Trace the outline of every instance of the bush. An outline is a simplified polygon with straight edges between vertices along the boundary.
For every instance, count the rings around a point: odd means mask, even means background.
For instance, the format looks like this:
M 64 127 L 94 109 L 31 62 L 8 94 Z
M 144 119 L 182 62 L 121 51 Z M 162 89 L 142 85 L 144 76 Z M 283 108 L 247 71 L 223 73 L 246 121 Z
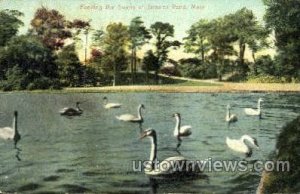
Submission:
M 217 76 L 217 70 L 216 65 L 208 63 L 205 63 L 200 60 L 196 58 L 187 58 L 189 59 L 184 59 L 180 60 L 180 62 L 179 69 L 182 75 L 182 76 L 186 77 L 202 79 L 216 78 Z
M 263 75 L 249 75 L 247 78 L 247 82 L 252 83 L 290 83 L 292 81 L 294 83 L 299 83 L 299 79 L 295 78 L 279 77 L 277 76 L 265 75 L 261 74 Z
M 161 73 L 171 76 L 181 76 L 181 73 L 180 72 L 177 68 L 173 67 L 167 66 L 166 67 L 162 67 L 160 71 Z

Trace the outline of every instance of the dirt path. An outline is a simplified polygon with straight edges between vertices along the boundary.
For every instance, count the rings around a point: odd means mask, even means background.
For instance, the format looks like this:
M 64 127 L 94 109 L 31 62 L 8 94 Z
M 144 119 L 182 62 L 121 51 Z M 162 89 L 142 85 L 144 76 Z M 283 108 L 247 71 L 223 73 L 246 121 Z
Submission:
M 217 86 L 179 86 L 173 85 L 175 86 L 169 85 L 157 86 L 153 85 L 143 86 L 121 86 L 99 87 L 77 88 L 67 88 L 63 91 L 72 92 L 193 92 L 191 93 L 200 92 L 214 93 L 223 92 L 300 92 L 300 84 L 274 84 L 240 83 L 216 82 L 223 85 Z

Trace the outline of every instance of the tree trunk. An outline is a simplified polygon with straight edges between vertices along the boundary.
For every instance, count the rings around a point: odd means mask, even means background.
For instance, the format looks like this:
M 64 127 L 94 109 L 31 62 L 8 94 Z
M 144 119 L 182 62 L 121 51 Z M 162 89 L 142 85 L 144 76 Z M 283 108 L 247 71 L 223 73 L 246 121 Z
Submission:
M 253 67 L 253 71 L 254 75 L 257 75 L 257 70 L 256 61 L 255 54 L 256 53 L 252 52 L 253 62 L 254 60 Z
M 133 51 L 133 79 L 135 83 L 136 78 L 137 66 L 136 68 L 137 63 L 136 52 L 136 48 L 134 48 Z
M 201 38 L 201 58 L 203 63 L 204 61 L 205 56 L 203 43 L 203 38 Z
M 134 66 L 133 68 L 134 64 L 134 50 L 132 47 L 131 52 L 131 60 L 130 64 L 131 74 L 131 83 L 134 84 Z
M 149 84 L 149 69 L 147 64 L 146 67 L 146 84 Z
M 240 51 L 239 54 L 240 66 L 242 69 L 243 73 L 246 73 L 246 69 L 248 68 L 245 67 L 244 60 L 244 56 L 246 45 L 244 43 L 240 42 L 239 47 Z
M 158 70 L 155 70 L 155 82 L 158 86 L 159 82 Z
M 117 71 L 116 64 L 114 64 L 114 69 L 113 82 L 113 86 L 116 86 L 117 78 Z

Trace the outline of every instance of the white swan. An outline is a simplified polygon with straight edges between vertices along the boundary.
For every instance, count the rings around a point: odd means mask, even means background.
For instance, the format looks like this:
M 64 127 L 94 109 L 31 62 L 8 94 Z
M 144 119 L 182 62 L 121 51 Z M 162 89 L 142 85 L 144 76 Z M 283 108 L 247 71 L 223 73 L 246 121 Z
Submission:
M 228 137 L 226 137 L 226 143 L 229 148 L 237 152 L 243 153 L 247 156 L 245 157 L 251 157 L 252 153 L 252 148 L 245 143 L 246 140 L 250 142 L 256 149 L 259 149 L 259 147 L 256 139 L 248 135 L 244 135 L 239 139 L 231 139 Z
M 181 126 L 181 117 L 179 113 L 176 113 L 172 116 L 175 117 L 176 121 L 175 129 L 174 130 L 173 134 L 176 138 L 177 136 L 178 141 L 177 148 L 179 148 L 181 144 L 182 140 L 181 137 L 191 136 L 190 135 L 192 134 L 191 129 L 192 127 L 189 125 Z
M 174 175 L 178 176 L 187 175 L 191 175 L 200 172 L 196 170 L 191 168 L 192 167 L 187 164 L 189 164 L 185 158 L 181 156 L 178 156 L 170 157 L 164 160 L 157 165 L 157 137 L 156 132 L 154 129 L 148 128 L 150 129 L 145 130 L 140 138 L 149 137 L 151 140 L 151 148 L 150 157 L 148 165 L 146 165 L 144 170 L 145 174 L 151 177 L 152 178 L 174 178 Z
M 80 116 L 83 112 L 82 108 L 81 110 L 79 106 L 80 102 L 76 102 L 76 108 L 66 107 L 59 111 L 60 114 L 64 116 Z
M 121 104 L 117 103 L 108 103 L 108 101 L 107 97 L 103 97 L 104 103 L 104 107 L 105 109 L 116 108 L 120 108 L 121 106 Z
M 249 108 L 245 108 L 244 110 L 247 115 L 254 116 L 259 116 L 261 119 L 261 102 L 263 102 L 263 100 L 264 99 L 260 98 L 259 97 L 257 105 L 257 109 Z
M 236 115 L 235 114 L 231 114 L 230 110 L 231 108 L 231 107 L 228 103 L 227 107 L 227 111 L 225 119 L 226 122 L 230 123 L 238 121 L 238 119 Z
M 16 111 L 14 111 L 14 115 L 12 127 L 8 127 L 0 128 L 0 138 L 2 139 L 9 140 L 13 140 L 14 142 L 15 148 L 17 143 L 21 138 L 21 137 L 18 131 L 17 124 L 18 112 Z
M 118 116 L 116 116 L 117 119 L 122 121 L 131 122 L 141 123 L 143 122 L 143 118 L 141 114 L 141 110 L 143 107 L 143 109 L 145 108 L 143 104 L 140 104 L 138 107 L 137 114 L 139 115 L 135 116 L 131 114 L 125 114 Z

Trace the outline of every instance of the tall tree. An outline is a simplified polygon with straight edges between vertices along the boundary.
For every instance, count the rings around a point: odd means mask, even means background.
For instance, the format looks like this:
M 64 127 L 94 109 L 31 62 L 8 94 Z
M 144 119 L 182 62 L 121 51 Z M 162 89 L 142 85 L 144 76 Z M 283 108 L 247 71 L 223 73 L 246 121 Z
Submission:
M 149 32 L 144 25 L 144 23 L 141 19 L 141 17 L 136 17 L 132 19 L 130 23 L 129 30 L 131 45 L 131 71 L 132 83 L 134 83 L 135 76 L 136 72 L 137 58 L 136 54 L 137 50 L 141 48 L 151 37 L 150 33 Z
M 146 73 L 146 82 L 148 85 L 149 81 L 149 71 L 152 71 L 157 69 L 160 67 L 157 67 L 158 63 L 158 59 L 157 58 L 154 54 L 152 50 L 148 50 L 145 55 L 143 59 L 143 64 L 142 68 Z
M 181 43 L 178 41 L 173 41 L 169 39 L 173 37 L 174 37 L 174 26 L 168 23 L 157 22 L 153 24 L 152 24 L 150 28 L 150 30 L 155 39 L 155 43 L 154 44 L 156 49 L 154 53 L 157 59 L 158 63 L 156 67 L 155 74 L 156 83 L 158 83 L 159 78 L 158 75 L 159 69 L 168 58 L 169 49 L 172 48 L 176 48 L 180 47 Z
M 50 86 L 52 81 L 57 77 L 57 66 L 54 62 L 54 57 L 51 50 L 43 45 L 38 38 L 33 36 L 27 35 L 21 35 L 23 36 L 14 37 L 7 45 L 2 54 L 0 58 L 1 72 L 3 80 L 10 78 L 4 75 L 6 71 L 12 70 L 18 74 L 24 75 L 23 76 L 22 86 L 21 89 L 24 89 L 31 83 L 35 84 L 37 88 L 46 88 Z
M 107 26 L 105 36 L 104 34 L 103 41 L 103 45 L 105 54 L 103 58 L 103 64 L 105 64 L 112 70 L 113 74 L 113 84 L 114 86 L 118 84 L 118 82 L 119 72 L 126 69 L 127 61 L 127 57 L 126 48 L 128 48 L 129 38 L 129 36 L 128 27 L 123 25 L 122 23 L 112 23 Z
M 11 38 L 17 34 L 19 27 L 23 25 L 23 23 L 19 18 L 24 14 L 16 10 L 9 10 L 5 9 L 7 10 L 1 10 L 0 13 L 0 47 L 4 46 Z
M 205 55 L 210 49 L 210 45 L 208 41 L 209 31 L 208 29 L 210 28 L 210 23 L 208 20 L 202 19 L 197 22 L 198 23 L 193 24 L 189 30 L 188 31 L 188 36 L 184 38 L 185 40 L 184 46 L 186 51 L 186 52 L 191 53 L 195 53 L 195 54 L 200 56 L 202 61 L 206 60 L 205 59 Z
M 65 19 L 65 17 L 60 13 L 56 10 L 52 9 L 53 10 L 50 10 L 44 7 L 37 9 L 34 16 L 35 17 L 31 20 L 31 24 L 32 28 L 30 32 L 39 37 L 46 46 L 52 50 L 57 50 L 63 47 L 65 42 L 64 43 L 65 39 L 69 38 L 73 35 L 72 34 L 69 28 L 70 26 L 71 28 L 71 23 Z
M 266 22 L 268 27 L 274 30 L 276 40 L 275 44 L 278 50 L 277 62 L 278 70 L 278 75 L 284 76 L 283 75 L 295 77 L 300 78 L 300 15 L 300 0 L 285 0 L 287 1 L 279 0 L 264 0 L 264 3 L 267 7 L 265 17 Z
M 61 81 L 64 86 L 80 86 L 82 82 L 83 76 L 83 68 L 76 53 L 74 43 L 63 48 L 60 53 L 59 52 L 56 62 L 57 66 L 58 64 L 59 73 L 59 77 Z
M 246 46 L 252 43 L 256 39 L 260 36 L 261 31 L 262 27 L 259 24 L 256 18 L 251 10 L 244 8 L 243 8 L 234 13 L 226 15 L 224 18 L 225 21 L 230 28 L 232 35 L 232 36 L 236 36 L 239 49 L 238 57 L 239 63 L 240 66 L 243 74 L 245 75 L 249 68 L 245 62 L 245 56 Z
M 209 30 L 208 28 L 209 33 L 208 40 L 210 42 L 212 51 L 213 51 L 210 56 L 211 61 L 216 64 L 217 69 L 218 79 L 221 81 L 225 68 L 225 62 L 226 56 L 230 56 L 235 54 L 232 44 L 236 39 L 236 37 L 232 36 L 230 30 L 230 29 L 227 24 L 224 20 L 224 18 L 217 18 L 219 19 L 212 20 L 211 23 Z

